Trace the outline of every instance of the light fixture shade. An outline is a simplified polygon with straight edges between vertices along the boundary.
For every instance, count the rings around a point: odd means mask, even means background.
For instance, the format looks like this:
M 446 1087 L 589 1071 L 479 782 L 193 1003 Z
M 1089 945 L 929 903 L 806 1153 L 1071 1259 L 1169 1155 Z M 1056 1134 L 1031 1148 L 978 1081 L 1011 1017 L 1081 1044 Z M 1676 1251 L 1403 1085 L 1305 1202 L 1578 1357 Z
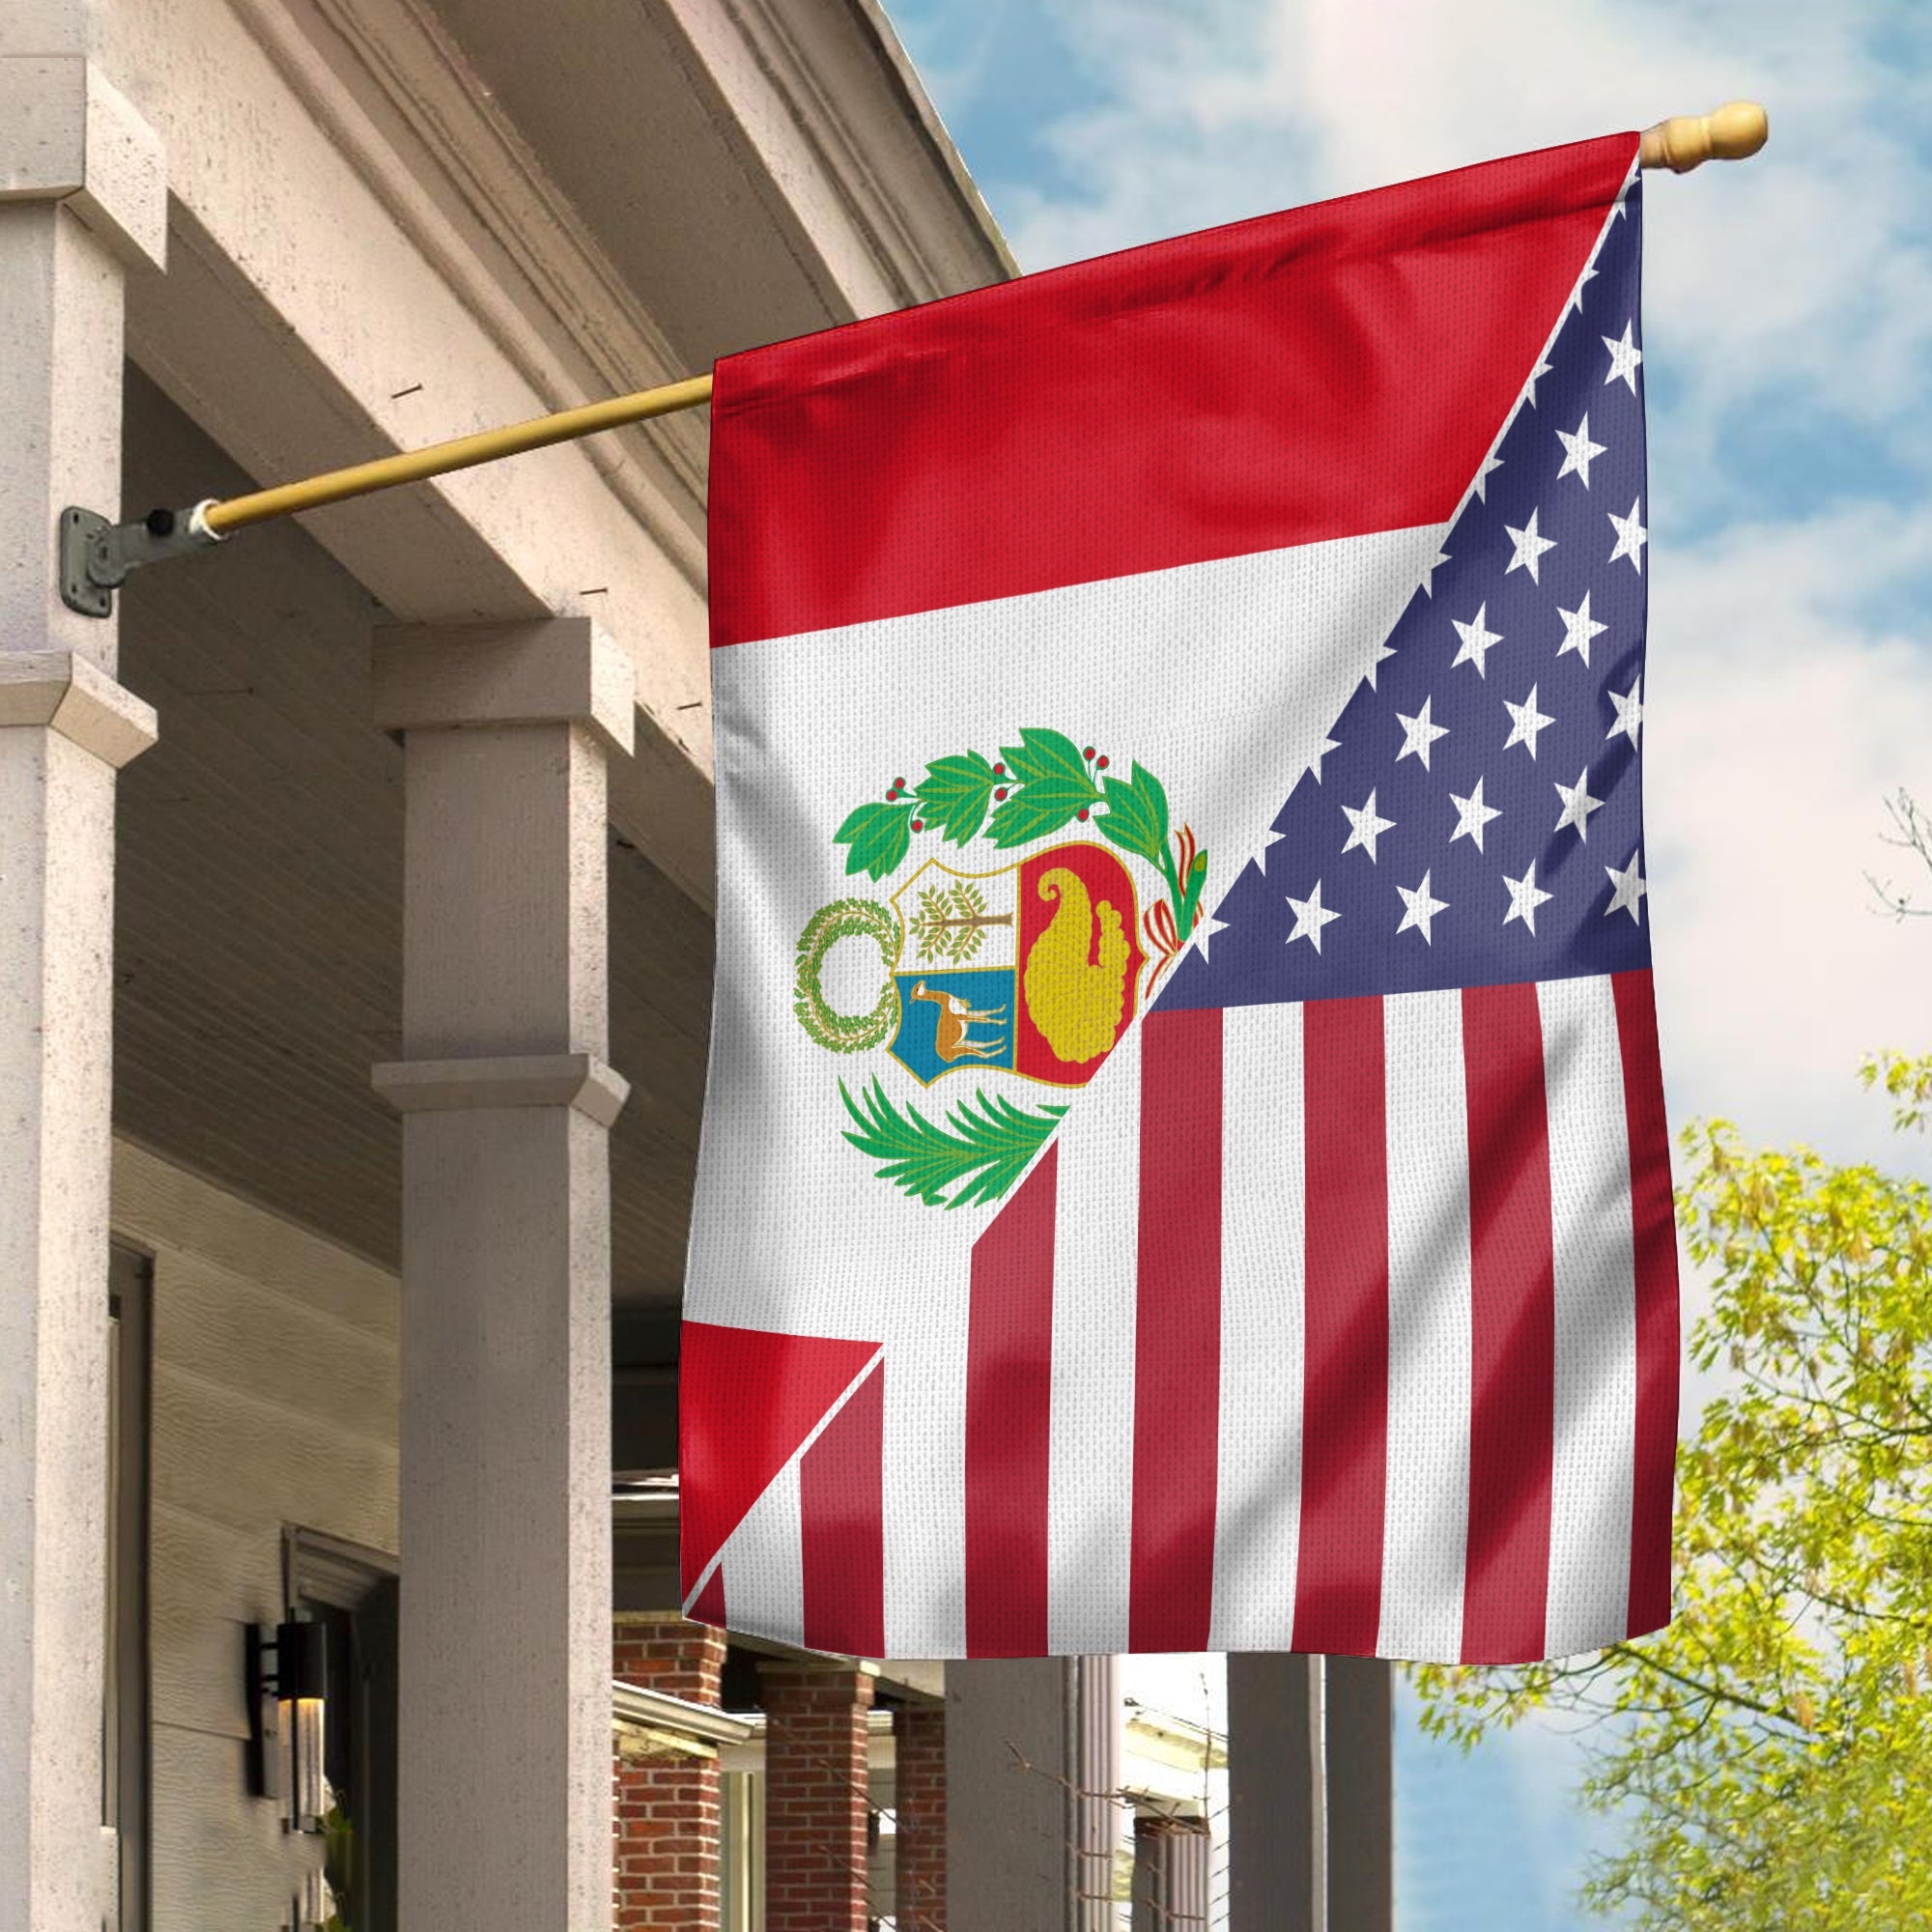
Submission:
M 288 1740 L 290 1771 L 288 1826 L 294 1832 L 318 1832 L 328 1806 L 325 1769 L 327 1658 L 326 1626 L 312 1622 L 285 1622 L 277 1627 L 275 1640 L 275 1691 L 283 1731 Z

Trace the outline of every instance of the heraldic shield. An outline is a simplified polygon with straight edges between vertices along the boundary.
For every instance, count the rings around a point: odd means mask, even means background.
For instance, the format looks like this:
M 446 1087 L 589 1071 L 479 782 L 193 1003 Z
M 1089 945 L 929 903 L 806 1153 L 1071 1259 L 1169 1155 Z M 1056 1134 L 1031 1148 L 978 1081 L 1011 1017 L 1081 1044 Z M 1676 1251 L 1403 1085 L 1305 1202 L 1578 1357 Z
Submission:
M 1145 953 L 1138 943 L 1138 907 L 1132 879 L 1121 862 L 1103 845 L 1064 843 L 997 871 L 968 873 L 930 860 L 912 874 L 891 900 L 898 916 L 899 954 L 892 975 L 898 997 L 898 1024 L 887 1051 L 924 1085 L 961 1068 L 996 1068 L 1049 1085 L 1076 1088 L 1089 1082 L 1135 1013 Z

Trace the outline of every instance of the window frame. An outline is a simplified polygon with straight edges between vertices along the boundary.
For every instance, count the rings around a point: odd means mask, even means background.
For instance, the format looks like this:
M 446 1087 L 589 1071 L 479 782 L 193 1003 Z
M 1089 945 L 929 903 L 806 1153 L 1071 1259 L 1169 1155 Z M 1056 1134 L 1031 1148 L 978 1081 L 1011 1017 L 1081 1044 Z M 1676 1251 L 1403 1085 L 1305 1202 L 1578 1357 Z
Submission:
M 153 1257 L 115 1238 L 109 1248 L 107 1317 L 105 1548 L 101 1811 L 114 1861 L 110 1923 L 117 1932 L 149 1932 L 152 1924 L 152 1762 L 151 1535 Z

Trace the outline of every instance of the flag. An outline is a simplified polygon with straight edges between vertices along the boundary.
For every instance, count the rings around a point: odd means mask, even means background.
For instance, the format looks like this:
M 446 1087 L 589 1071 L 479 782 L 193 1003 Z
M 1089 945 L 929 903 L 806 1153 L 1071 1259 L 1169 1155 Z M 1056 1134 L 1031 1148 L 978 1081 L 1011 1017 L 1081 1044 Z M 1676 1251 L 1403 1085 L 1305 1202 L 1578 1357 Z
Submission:
M 743 1632 L 844 1653 L 925 1657 L 1270 1649 L 1492 1663 L 1589 1651 L 1667 1622 L 1678 1337 L 1669 1171 L 1654 1020 L 1641 781 L 1648 547 L 1635 136 L 1552 150 L 1171 241 L 726 359 L 716 370 L 709 516 L 720 880 L 715 1023 L 681 1345 L 681 1552 L 687 1611 Z

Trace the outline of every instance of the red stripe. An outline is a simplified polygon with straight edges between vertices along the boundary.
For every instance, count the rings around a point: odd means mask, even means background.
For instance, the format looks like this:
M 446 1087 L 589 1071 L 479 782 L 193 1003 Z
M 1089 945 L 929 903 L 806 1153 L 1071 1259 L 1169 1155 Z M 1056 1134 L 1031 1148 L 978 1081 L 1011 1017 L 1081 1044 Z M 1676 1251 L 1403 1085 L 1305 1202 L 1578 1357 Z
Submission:
M 1044 1656 L 1047 1648 L 1048 1489 L 1057 1148 L 1051 1145 L 975 1244 L 971 1264 L 965 1439 L 967 1649 L 970 1656 Z
M 1303 1007 L 1306 1218 L 1305 1370 L 1300 1532 L 1293 1650 L 1372 1656 L 1379 1625 L 1387 1430 L 1388 1281 L 1386 1110 L 1382 1004 L 1377 997 L 1310 1002 Z
M 694 1620 L 723 1628 L 726 1621 L 724 1566 L 721 1561 L 713 1570 L 703 1588 L 694 1601 L 687 1614 Z
M 1635 150 L 1629 133 L 1487 164 L 1136 249 L 724 359 L 716 371 L 708 503 L 713 642 L 730 644 L 1325 539 L 1445 521 L 1508 412 L 1582 269 Z
M 1222 1116 L 1222 1016 L 1219 1009 L 1151 1012 L 1143 1023 L 1141 1124 L 1129 1646 L 1135 1652 L 1196 1652 L 1208 1648 L 1212 1598 L 1217 1472 L 1221 1265 Z
M 1463 1028 L 1467 1108 L 1473 1319 L 1470 1488 L 1462 1656 L 1465 1662 L 1497 1662 L 1543 1658 L 1552 1494 L 1554 1385 L 1554 1275 L 1547 1104 L 1540 1012 L 1534 984 L 1504 984 L 1463 990 Z
M 1671 1618 L 1671 1538 L 1680 1351 L 1677 1263 L 1669 1159 L 1651 973 L 1646 970 L 1613 975 L 1628 1122 L 1635 1264 L 1636 1324 L 1636 1405 L 1629 1634 L 1634 1636 L 1663 1627 Z
M 878 1351 L 878 1342 L 805 1336 L 686 1321 L 682 1325 L 679 1377 L 679 1518 L 682 1587 L 686 1593 L 769 1485 Z
M 884 1361 L 865 1378 L 800 1461 L 803 1640 L 809 1648 L 872 1658 L 884 1655 L 883 1432 Z

